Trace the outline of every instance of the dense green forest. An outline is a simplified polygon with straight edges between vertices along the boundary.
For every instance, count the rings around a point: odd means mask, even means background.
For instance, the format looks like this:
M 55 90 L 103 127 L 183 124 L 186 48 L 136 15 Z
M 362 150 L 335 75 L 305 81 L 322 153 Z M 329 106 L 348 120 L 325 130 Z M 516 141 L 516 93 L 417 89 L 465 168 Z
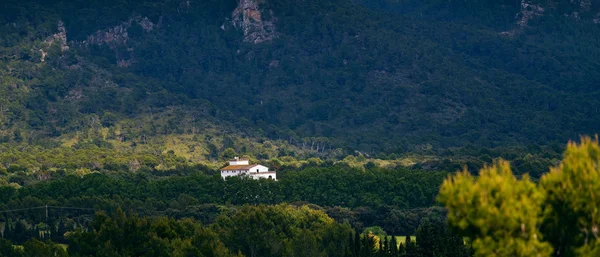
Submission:
M 284 141 L 296 147 L 310 145 L 320 153 L 338 148 L 370 152 L 401 153 L 431 147 L 435 149 L 472 145 L 488 148 L 516 145 L 563 143 L 582 134 L 595 134 L 598 114 L 598 42 L 600 33 L 593 17 L 599 6 L 593 1 L 581 8 L 571 1 L 542 1 L 538 4 L 545 12 L 532 14 L 526 25 L 520 26 L 514 16 L 522 10 L 520 1 L 487 2 L 483 1 L 365 1 L 364 5 L 343 0 L 329 1 L 257 1 L 265 21 L 274 21 L 273 40 L 256 44 L 245 42 L 243 33 L 228 25 L 237 1 L 77 1 L 25 1 L 6 1 L 0 17 L 3 21 L 0 54 L 2 67 L 2 134 L 5 142 L 48 143 L 86 136 L 142 143 L 167 134 L 203 134 L 207 127 L 214 126 L 236 137 L 265 138 Z M 569 11 L 578 13 L 578 19 L 564 17 Z
M 155 215 L 163 213 L 173 217 L 192 217 L 207 223 L 213 223 L 216 216 L 229 209 L 246 204 L 265 204 L 269 205 L 282 203 L 311 204 L 315 208 L 323 211 L 341 223 L 347 222 L 359 230 L 367 227 L 380 226 L 388 233 L 396 235 L 413 235 L 422 218 L 441 220 L 444 214 L 442 209 L 434 206 L 439 186 L 448 173 L 412 171 L 406 169 L 386 170 L 374 168 L 366 171 L 340 166 L 325 168 L 306 168 L 298 171 L 292 170 L 279 174 L 280 181 L 233 178 L 224 181 L 220 175 L 209 175 L 215 171 L 190 168 L 174 171 L 169 176 L 139 173 L 115 175 L 93 174 L 82 177 L 67 176 L 17 189 L 11 186 L 2 187 L 2 198 L 0 209 L 22 209 L 44 205 L 57 206 L 73 206 L 103 210 L 110 212 L 120 208 L 127 210 L 134 210 L 141 215 Z M 44 218 L 42 212 L 34 213 L 22 220 L 26 224 L 35 224 Z M 55 224 L 50 227 L 73 226 L 72 222 L 68 223 L 58 220 L 62 225 Z M 23 213 L 17 213 L 16 216 L 4 216 L 13 219 L 22 217 Z M 50 214 L 60 215 L 62 210 L 55 211 L 50 210 Z M 63 234 L 56 234 L 60 239 Z
M 112 216 L 102 213 L 96 214 L 91 223 L 90 232 L 81 229 L 69 234 L 69 245 L 66 251 L 62 246 L 51 241 L 43 242 L 37 239 L 31 239 L 23 244 L 23 248 L 15 248 L 10 241 L 0 238 L 0 255 L 5 256 L 254 256 L 394 256 L 431 256 L 435 253 L 439 256 L 472 256 L 472 250 L 463 244 L 462 238 L 450 233 L 442 226 L 436 226 L 427 220 L 419 229 L 417 235 L 425 241 L 414 241 L 408 236 L 404 242 L 398 242 L 396 237 L 383 234 L 376 235 L 368 230 L 363 233 L 353 231 L 348 224 L 337 223 L 321 211 L 306 207 L 297 207 L 286 205 L 248 207 L 244 207 L 229 216 L 221 215 L 213 225 L 205 226 L 191 219 L 183 219 L 179 220 L 163 217 L 154 218 L 140 217 L 134 214 L 128 215 L 118 208 Z
M 422 251 L 443 251 L 443 256 L 471 256 L 470 248 L 462 242 L 462 238 L 451 232 L 444 224 L 445 211 L 434 202 L 439 186 L 448 173 L 413 171 L 407 169 L 387 170 L 376 168 L 364 170 L 337 165 L 330 167 L 318 167 L 289 170 L 277 181 L 233 177 L 225 180 L 207 168 L 191 168 L 175 171 L 171 174 L 123 173 L 119 175 L 94 174 L 78 177 L 70 175 L 16 189 L 11 186 L 0 187 L 1 198 L 0 210 L 18 210 L 1 213 L 0 223 L 2 227 L 3 251 L 13 249 L 13 245 L 23 245 L 23 252 L 17 251 L 8 256 L 32 256 L 43 251 L 54 251 L 61 256 L 190 256 L 228 256 L 237 253 L 247 256 L 403 256 L 434 256 L 430 254 L 416 255 Z M 402 243 L 396 235 L 417 235 L 416 241 L 409 236 Z M 68 246 L 66 253 L 60 244 Z
M 537 178 L 560 159 L 560 152 L 566 139 L 596 132 L 598 95 L 595 85 L 598 75 L 598 33 L 594 15 L 598 3 L 583 4 L 550 1 L 532 2 L 524 9 L 519 1 L 486 2 L 438 1 L 253 1 L 265 24 L 272 22 L 274 31 L 263 32 L 273 39 L 256 43 L 247 41 L 248 35 L 232 15 L 238 1 L 28 1 L 4 1 L 0 16 L 0 146 L 0 171 L 8 176 L 50 178 L 56 173 L 82 174 L 120 170 L 170 170 L 181 166 L 201 164 L 217 169 L 226 159 L 238 154 L 277 167 L 287 165 L 302 166 L 308 159 L 349 163 L 359 167 L 371 162 L 379 166 L 454 171 L 466 166 L 474 172 L 499 156 L 512 162 L 517 173 L 530 172 Z M 532 7 L 545 9 L 543 13 L 530 13 Z M 528 17 L 526 26 L 519 23 L 521 16 Z M 353 161 L 365 157 L 368 161 Z
M 289 171 L 278 181 L 234 177 L 224 180 L 217 174 L 210 176 L 211 170 L 191 169 L 178 171 L 186 176 L 149 176 L 143 173 L 115 175 L 94 174 L 81 177 L 70 176 L 27 186 L 19 189 L 9 186 L 0 187 L 2 202 L 0 252 L 4 256 L 232 256 L 292 256 L 507 256 L 596 256 L 600 245 L 597 236 L 598 200 L 600 148 L 597 139 L 582 138 L 581 143 L 569 143 L 560 164 L 555 166 L 535 184 L 527 174 L 518 179 L 512 172 L 509 163 L 501 160 L 483 169 L 475 177 L 466 170 L 457 174 L 417 172 L 405 169 L 387 170 L 375 168 L 364 170 L 339 165 L 326 168 L 308 168 L 297 171 Z M 436 199 L 447 209 L 418 207 L 435 205 Z M 402 239 L 396 234 L 415 235 Z

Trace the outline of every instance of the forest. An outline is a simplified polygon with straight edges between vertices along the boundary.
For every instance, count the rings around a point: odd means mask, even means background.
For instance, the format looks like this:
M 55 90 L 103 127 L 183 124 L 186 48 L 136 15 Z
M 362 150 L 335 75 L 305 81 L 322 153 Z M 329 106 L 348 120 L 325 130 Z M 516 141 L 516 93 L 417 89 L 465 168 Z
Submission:
M 218 175 L 209 175 L 213 170 L 194 168 L 178 171 L 181 175 L 154 175 L 125 173 L 118 175 L 93 174 L 80 177 L 70 175 L 16 189 L 10 186 L 0 187 L 2 192 L 0 210 L 26 210 L 2 213 L 4 251 L 14 250 L 14 256 L 35 256 L 43 252 L 51 252 L 63 256 L 231 256 L 236 255 L 257 256 L 414 256 L 421 251 L 444 250 L 444 256 L 470 256 L 471 250 L 459 237 L 446 228 L 444 220 L 445 211 L 434 202 L 439 186 L 448 173 L 440 172 L 418 172 L 405 169 L 389 170 L 374 168 L 365 171 L 344 166 L 333 166 L 291 170 L 282 174 L 280 181 L 247 179 L 235 177 L 224 180 Z M 13 249 L 12 245 L 23 245 L 23 250 Z M 398 235 L 409 235 L 402 241 Z M 140 241 L 130 241 L 126 238 L 135 238 Z M 68 245 L 66 252 L 62 245 Z M 427 244 L 420 240 L 429 240 Z
M 537 4 L 546 11 L 522 26 L 515 19 L 521 8 L 519 1 L 486 2 L 482 1 L 356 1 L 260 1 L 259 10 L 276 20 L 273 40 L 257 44 L 246 43 L 241 32 L 226 26 L 237 1 L 192 1 L 184 5 L 176 1 L 60 1 L 8 1 L 1 11 L 0 66 L 5 67 L 2 73 L 0 135 L 3 142 L 24 142 L 51 147 L 89 136 L 140 144 L 158 140 L 167 135 L 207 135 L 212 127 L 238 138 L 279 141 L 305 149 L 307 142 L 316 153 L 351 153 L 355 150 L 372 154 L 399 154 L 431 148 L 438 152 L 448 148 L 472 145 L 481 148 L 560 144 L 584 134 L 595 134 L 599 102 L 597 87 L 600 31 L 593 21 L 593 13 L 599 9 L 595 0 L 583 10 L 572 1 L 541 1 Z M 209 144 L 201 138 L 193 140 L 209 151 Z M 580 20 L 569 18 L 569 11 L 576 12 Z
M 3 204 L 0 208 L 2 221 L 1 256 L 415 256 L 596 256 L 600 248 L 597 229 L 600 149 L 598 139 L 583 138 L 578 142 L 570 142 L 560 163 L 534 183 L 528 174 L 518 177 L 512 172 L 509 162 L 499 159 L 474 175 L 467 170 L 455 173 L 416 172 L 408 170 L 356 169 L 345 166 L 310 168 L 289 172 L 279 181 L 242 177 L 222 178 L 197 169 L 190 170 L 196 175 L 156 177 L 126 173 L 121 176 L 94 174 L 81 177 L 71 176 L 30 185 L 19 189 L 9 186 L 0 187 Z

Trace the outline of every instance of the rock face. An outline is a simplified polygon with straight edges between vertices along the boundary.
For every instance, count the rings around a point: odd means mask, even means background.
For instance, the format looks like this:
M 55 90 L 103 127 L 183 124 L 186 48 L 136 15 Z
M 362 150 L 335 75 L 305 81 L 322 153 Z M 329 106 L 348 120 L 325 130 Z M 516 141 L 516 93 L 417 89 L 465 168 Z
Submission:
M 521 3 L 521 10 L 517 15 L 518 20 L 517 23 L 520 27 L 524 27 L 528 25 L 529 20 L 533 19 L 534 18 L 543 15 L 545 9 L 539 5 L 535 5 L 526 0 L 522 0 Z
M 39 50 L 41 53 L 41 57 L 39 61 L 44 62 L 47 55 L 47 51 L 49 47 L 55 44 L 59 44 L 60 48 L 62 52 L 69 50 L 69 47 L 67 43 L 67 35 L 65 27 L 63 22 L 59 20 L 57 25 L 58 33 L 56 33 L 46 39 L 43 43 L 43 47 Z
M 260 6 L 262 2 L 261 0 L 239 0 L 238 5 L 232 14 L 232 23 L 234 27 L 243 31 L 244 37 L 244 41 L 251 43 L 258 44 L 266 41 L 270 41 L 276 37 L 275 26 L 275 19 L 271 10 L 262 10 Z
M 69 48 L 67 44 L 67 35 L 65 27 L 63 22 L 59 20 L 58 23 L 57 27 L 59 32 L 55 34 L 51 37 L 46 40 L 47 45 L 51 45 L 55 43 L 59 43 L 60 45 L 61 51 L 67 51 Z
M 126 45 L 129 39 L 128 30 L 134 23 L 134 22 L 138 24 L 147 32 L 152 31 L 155 26 L 148 18 L 136 16 L 112 28 L 105 30 L 101 30 L 96 32 L 88 37 L 83 43 L 83 44 L 87 45 L 91 44 L 96 45 L 103 45 L 105 44 L 112 48 L 121 45 Z
M 520 10 L 515 17 L 517 27 L 511 30 L 499 33 L 502 35 L 513 36 L 521 31 L 528 26 L 530 21 L 538 17 L 545 15 L 557 14 L 566 17 L 568 17 L 578 22 L 590 22 L 596 24 L 600 24 L 600 1 L 596 0 L 570 0 L 571 7 L 569 12 L 565 12 L 565 10 L 558 7 L 558 3 L 555 1 L 546 1 L 543 5 L 536 0 L 521 0 L 520 5 Z
M 115 51 L 119 67 L 127 67 L 136 62 L 133 53 L 134 47 L 126 47 L 126 51 L 118 51 L 118 46 L 128 46 L 128 42 L 130 38 L 128 30 L 131 26 L 135 25 L 137 22 L 145 32 L 149 32 L 155 29 L 156 25 L 150 21 L 147 17 L 136 16 L 112 28 L 97 31 L 88 37 L 85 41 L 81 42 L 84 46 L 93 45 L 106 45 L 111 49 Z

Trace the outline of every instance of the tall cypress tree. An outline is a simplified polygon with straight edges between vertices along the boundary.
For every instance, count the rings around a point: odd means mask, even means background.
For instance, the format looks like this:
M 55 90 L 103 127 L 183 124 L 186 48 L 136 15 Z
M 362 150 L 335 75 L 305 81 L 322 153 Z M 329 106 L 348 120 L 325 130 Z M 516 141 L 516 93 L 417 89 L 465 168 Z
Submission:
M 397 257 L 399 256 L 398 251 L 397 245 L 398 247 L 397 241 L 395 236 L 392 236 L 390 244 L 390 256 L 393 257 Z
M 385 236 L 384 239 L 383 251 L 383 255 L 381 256 L 389 257 L 390 255 L 389 241 L 387 236 Z
M 361 257 L 367 257 L 371 256 L 372 249 L 371 245 L 369 241 L 369 237 L 366 233 L 362 238 L 361 253 Z
M 417 253 L 418 253 L 416 245 L 414 241 L 413 243 L 410 236 L 407 236 L 405 241 L 406 253 L 406 257 L 417 257 Z
M 379 241 L 378 255 L 378 256 L 383 257 L 387 256 L 385 254 L 385 250 L 383 244 L 383 238 L 380 238 Z
M 349 234 L 349 238 L 347 248 L 347 256 L 356 257 L 357 257 L 355 247 L 353 232 L 350 232 Z
M 397 256 L 406 256 L 406 249 L 404 243 L 401 243 L 397 251 Z
M 354 256 L 360 256 L 361 252 L 361 245 L 360 234 L 357 230 L 355 233 L 354 240 Z

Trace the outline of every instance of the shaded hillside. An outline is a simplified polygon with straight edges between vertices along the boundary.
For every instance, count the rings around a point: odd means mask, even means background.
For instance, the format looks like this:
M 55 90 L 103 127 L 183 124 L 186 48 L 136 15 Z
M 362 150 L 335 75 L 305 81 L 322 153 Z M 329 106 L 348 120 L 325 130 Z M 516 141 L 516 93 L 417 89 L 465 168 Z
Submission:
M 241 6 L 235 1 L 131 1 L 115 0 L 108 3 L 98 1 L 64 2 L 10 1 L 3 5 L 0 45 L 1 85 L 1 132 L 5 142 L 61 141 L 83 131 L 108 129 L 110 135 L 141 143 L 147 136 L 191 133 L 198 123 L 208 123 L 233 131 L 232 135 L 280 139 L 298 147 L 306 146 L 307 138 L 319 138 L 320 151 L 342 147 L 370 152 L 405 152 L 432 147 L 441 148 L 471 144 L 480 147 L 560 142 L 597 131 L 600 93 L 596 86 L 600 78 L 599 25 L 594 23 L 596 3 L 578 5 L 578 18 L 551 11 L 564 9 L 560 2 L 529 3 L 525 8 L 520 1 L 507 1 L 501 4 L 403 1 L 392 3 L 371 0 L 366 6 L 348 1 L 241 1 Z M 175 108 L 185 110 L 171 119 L 154 122 L 139 117 L 158 116 Z M 132 119 L 134 123 L 125 137 L 123 121 Z M 525 25 L 518 14 L 532 16 Z M 538 7 L 545 9 L 543 14 L 534 13 Z

